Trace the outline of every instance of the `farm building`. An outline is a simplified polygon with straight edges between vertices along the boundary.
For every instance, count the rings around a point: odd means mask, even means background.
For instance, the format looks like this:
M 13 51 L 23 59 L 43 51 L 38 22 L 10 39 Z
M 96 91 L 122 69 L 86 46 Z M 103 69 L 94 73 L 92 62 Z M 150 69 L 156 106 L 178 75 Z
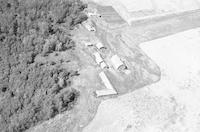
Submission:
M 96 52 L 92 55 L 94 55 L 96 63 L 99 65 L 101 66 L 99 67 L 103 68 L 101 69 L 108 68 L 107 64 L 106 64 L 101 56 L 98 52 Z
M 102 44 L 104 43 L 98 42 L 96 44 L 97 49 L 101 50 L 102 49 L 106 49 L 106 47 Z
M 123 70 L 127 69 L 127 67 L 124 63 L 119 57 L 118 55 L 114 55 L 111 57 L 111 61 L 113 65 L 113 67 L 117 70 Z
M 89 31 L 96 31 L 96 30 L 92 22 L 88 20 L 89 21 L 86 21 L 82 23 L 85 28 Z

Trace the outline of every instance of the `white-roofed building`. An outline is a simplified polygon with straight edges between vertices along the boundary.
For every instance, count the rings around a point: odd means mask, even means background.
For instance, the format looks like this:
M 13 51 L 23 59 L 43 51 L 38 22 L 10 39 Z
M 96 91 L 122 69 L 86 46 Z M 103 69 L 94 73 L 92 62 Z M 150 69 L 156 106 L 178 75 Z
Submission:
M 97 52 L 96 52 L 92 55 L 94 55 L 96 63 L 103 69 L 106 68 L 108 68 L 108 66 L 104 61 L 100 54 Z
M 94 45 L 95 44 L 89 41 L 85 41 L 84 43 L 86 47 L 87 45 L 89 47 Z
M 104 90 L 96 90 L 95 93 L 97 97 L 105 96 L 112 95 L 116 95 L 117 93 L 117 92 L 113 90 L 106 89 Z
M 100 67 L 103 69 L 107 68 L 108 69 L 109 68 L 107 64 L 104 62 L 104 61 L 100 63 Z
M 91 21 L 87 20 L 88 21 L 85 21 L 82 23 L 85 28 L 89 31 L 96 31 L 95 27 L 94 26 Z
M 98 64 L 102 63 L 103 62 L 103 58 L 101 56 L 98 52 L 96 52 L 93 54 L 95 58 L 95 60 L 97 63 Z
M 117 70 L 123 70 L 127 69 L 127 67 L 119 57 L 118 55 L 114 55 L 111 57 L 111 61 L 113 65 L 113 67 Z
M 88 17 L 96 16 L 100 17 L 100 15 L 97 11 L 97 9 L 93 8 L 88 8 L 85 10 L 85 14 L 86 13 Z
M 102 42 L 97 42 L 96 45 L 97 49 L 101 50 L 102 49 L 106 49 L 106 48 L 103 44 Z

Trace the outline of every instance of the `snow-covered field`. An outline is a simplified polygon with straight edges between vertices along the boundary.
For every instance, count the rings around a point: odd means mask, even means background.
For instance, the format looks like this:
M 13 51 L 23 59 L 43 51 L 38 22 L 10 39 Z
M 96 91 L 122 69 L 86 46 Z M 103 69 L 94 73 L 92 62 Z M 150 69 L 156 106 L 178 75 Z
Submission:
M 130 24 L 131 24 L 132 21 L 140 19 L 145 19 L 151 17 L 156 17 L 161 15 L 161 16 L 169 14 L 178 13 L 186 11 L 200 9 L 200 0 L 84 0 L 87 1 L 92 1 L 97 3 L 101 5 L 108 6 L 113 6 L 122 18 Z
M 173 10 L 189 10 L 198 9 L 200 6 L 200 0 L 161 0 L 139 0 L 141 1 L 135 0 L 84 0 L 87 1 L 92 1 L 97 3 L 101 5 L 107 6 L 109 5 L 111 6 L 116 4 L 120 4 L 126 8 L 128 12 L 138 11 L 143 10 L 166 10 L 164 11 Z
M 115 0 L 120 2 L 126 7 L 129 12 L 143 10 L 163 10 L 167 11 L 172 10 L 176 11 L 181 10 L 188 10 L 195 9 L 199 8 L 200 4 L 200 0 L 139 0 L 141 1 L 135 0 Z
M 99 107 L 97 114 L 93 121 L 85 128 L 83 132 L 199 132 L 200 128 L 200 29 L 193 29 L 173 35 L 144 43 L 140 45 L 143 51 L 160 66 L 161 72 L 161 80 L 154 84 L 150 85 L 131 93 L 116 98 L 103 101 Z

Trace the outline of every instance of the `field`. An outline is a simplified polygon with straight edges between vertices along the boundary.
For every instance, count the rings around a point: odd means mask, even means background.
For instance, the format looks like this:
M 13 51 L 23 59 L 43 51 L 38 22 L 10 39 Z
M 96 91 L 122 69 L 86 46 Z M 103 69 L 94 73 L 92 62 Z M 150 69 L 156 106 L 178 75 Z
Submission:
M 96 8 L 99 14 L 101 14 L 101 15 L 106 22 L 112 24 L 117 24 L 115 23 L 122 24 L 126 22 L 121 18 L 121 17 L 115 10 L 112 6 L 102 6 L 98 5 Z
M 198 0 L 167 0 L 163 1 L 159 0 L 139 0 L 141 1 L 133 0 L 110 0 L 106 1 L 102 0 L 89 0 L 87 1 L 92 1 L 97 3 L 101 5 L 108 6 L 113 6 L 113 7 L 118 13 L 127 23 L 131 24 L 131 22 L 140 19 L 144 19 L 147 17 L 151 17 L 163 15 L 173 14 L 179 12 L 189 11 L 199 9 L 200 5 L 200 1 Z

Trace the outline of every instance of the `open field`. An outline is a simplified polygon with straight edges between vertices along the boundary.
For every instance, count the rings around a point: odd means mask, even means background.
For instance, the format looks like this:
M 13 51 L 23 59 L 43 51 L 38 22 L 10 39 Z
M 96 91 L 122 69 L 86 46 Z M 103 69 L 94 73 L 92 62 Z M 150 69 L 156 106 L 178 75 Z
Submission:
M 127 28 L 123 28 L 122 37 L 126 37 L 123 39 L 128 40 L 132 41 L 130 42 L 132 43 L 128 43 L 130 47 L 134 44 L 138 44 L 143 42 L 163 37 L 179 32 L 191 29 L 192 28 L 199 27 L 200 25 L 199 20 L 200 22 L 200 10 L 195 10 L 197 11 L 190 11 L 183 13 L 175 15 L 171 15 L 163 17 L 150 19 L 133 22 L 131 27 L 127 26 Z
M 107 23 L 111 23 L 116 24 L 116 23 L 121 24 L 125 23 L 125 22 L 121 17 L 115 10 L 112 6 L 102 6 L 98 5 L 96 8 L 99 14 L 101 14 L 101 15 L 103 18 Z
M 112 6 L 127 23 L 131 24 L 131 22 L 140 19 L 144 19 L 147 17 L 151 17 L 163 15 L 173 14 L 178 12 L 182 12 L 191 10 L 195 10 L 200 8 L 200 1 L 198 0 L 167 0 L 163 1 L 159 0 L 139 0 L 141 1 L 133 0 L 110 0 L 106 1 L 102 0 L 89 0 L 87 1 L 92 1 L 97 3 L 101 5 L 108 6 Z
M 96 20 L 96 24 L 100 27 L 104 29 L 112 32 L 116 32 L 117 34 L 121 34 L 123 39 L 127 41 L 130 41 L 130 43 L 126 43 L 131 47 L 132 45 L 139 44 L 139 43 L 162 37 L 169 35 L 186 30 L 200 26 L 200 10 L 195 10 L 191 11 L 187 11 L 183 13 L 173 13 L 171 14 L 152 17 L 147 18 L 138 20 L 131 23 L 131 26 L 126 23 L 121 23 L 117 21 L 114 22 L 116 23 L 108 23 L 112 21 L 112 16 L 108 17 L 106 17 L 106 22 L 103 23 L 101 19 Z M 107 16 L 111 15 L 113 11 L 109 12 L 109 10 L 103 10 L 103 6 L 99 6 L 99 9 L 101 13 L 105 14 L 105 16 Z

